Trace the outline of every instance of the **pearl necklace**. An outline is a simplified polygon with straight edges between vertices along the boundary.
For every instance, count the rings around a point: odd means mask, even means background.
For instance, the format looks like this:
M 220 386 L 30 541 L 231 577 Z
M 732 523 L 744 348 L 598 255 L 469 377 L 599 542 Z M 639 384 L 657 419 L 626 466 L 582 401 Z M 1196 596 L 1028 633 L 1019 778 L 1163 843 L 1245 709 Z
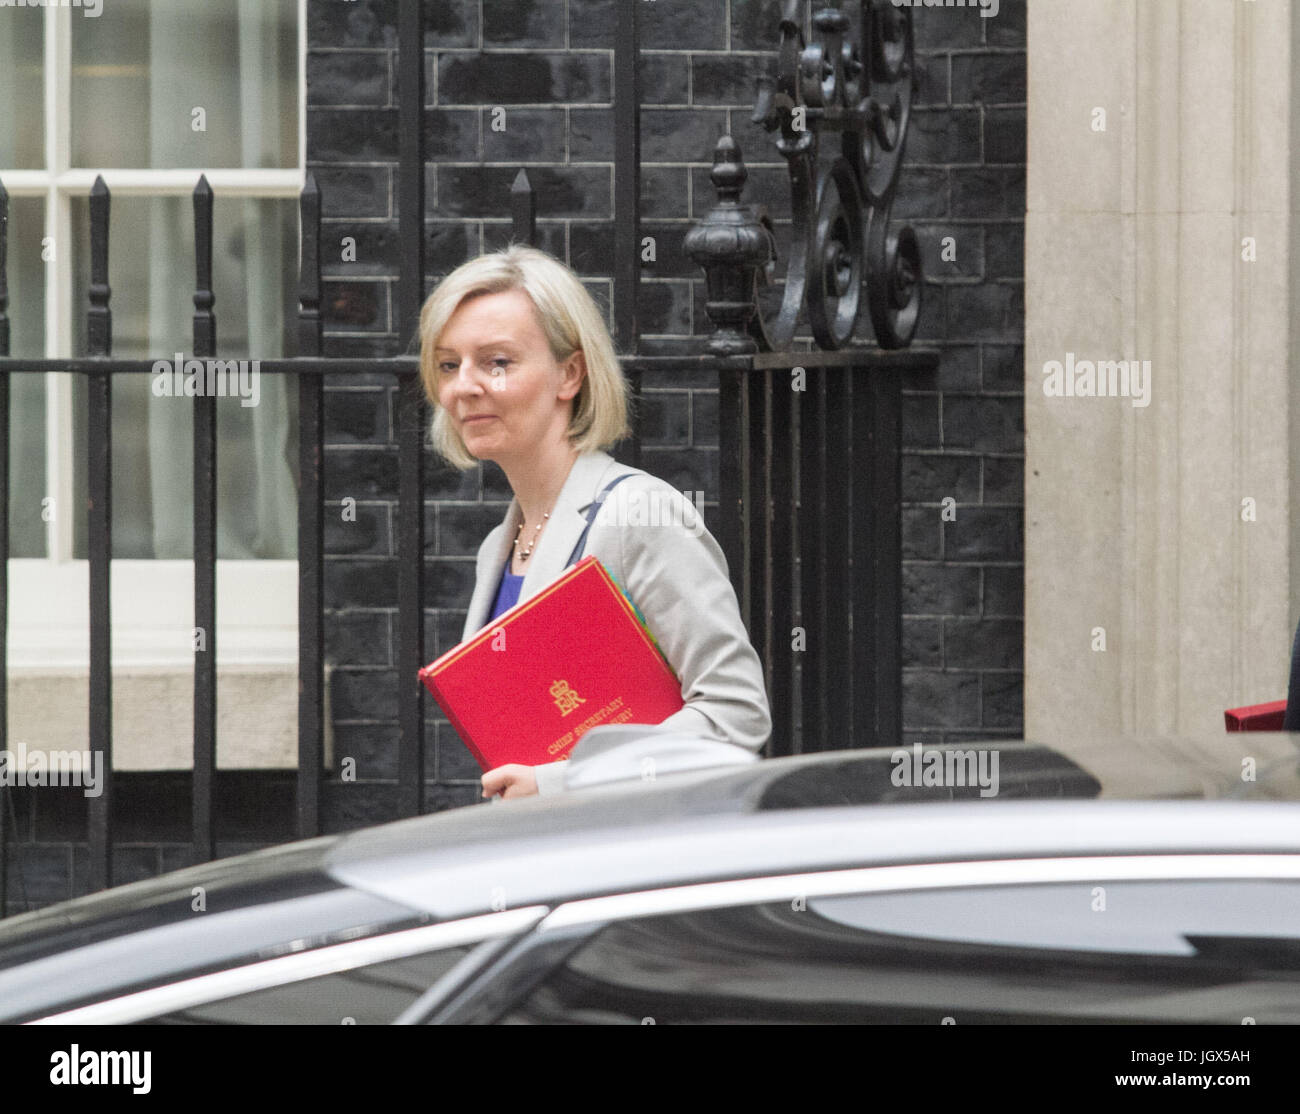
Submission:
M 537 542 L 538 536 L 546 520 L 549 519 L 549 511 L 543 515 L 543 522 L 536 525 L 534 536 L 522 553 L 519 553 L 519 539 L 524 523 L 521 521 L 514 543 L 514 550 L 516 554 L 521 562 L 527 560 Z

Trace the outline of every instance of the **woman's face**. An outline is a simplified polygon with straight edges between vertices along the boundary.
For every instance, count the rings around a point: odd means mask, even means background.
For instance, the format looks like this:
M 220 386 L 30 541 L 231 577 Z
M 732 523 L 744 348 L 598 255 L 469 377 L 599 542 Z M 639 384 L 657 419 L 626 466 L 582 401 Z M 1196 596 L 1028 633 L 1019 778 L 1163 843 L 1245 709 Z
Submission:
M 554 359 L 533 303 L 523 290 L 516 289 L 493 294 L 478 295 L 462 302 L 441 332 L 435 352 L 438 375 L 438 400 L 472 456 L 504 464 L 529 458 L 550 441 L 563 439 L 586 366 L 580 351 L 561 364 Z

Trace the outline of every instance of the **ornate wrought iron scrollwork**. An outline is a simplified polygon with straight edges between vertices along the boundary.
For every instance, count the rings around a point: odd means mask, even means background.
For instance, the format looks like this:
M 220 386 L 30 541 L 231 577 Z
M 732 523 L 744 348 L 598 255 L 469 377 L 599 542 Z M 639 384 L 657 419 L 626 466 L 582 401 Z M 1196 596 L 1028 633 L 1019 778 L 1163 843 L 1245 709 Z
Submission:
M 804 38 L 804 0 L 786 0 L 781 13 L 775 77 L 761 79 L 753 121 L 778 134 L 775 144 L 787 162 L 791 186 L 792 244 L 781 305 L 773 320 L 765 320 L 758 304 L 759 284 L 775 270 L 775 242 L 770 221 L 760 208 L 740 205 L 738 188 L 704 219 L 687 248 L 709 274 L 711 307 L 726 301 L 725 340 L 710 342 L 711 351 L 738 351 L 737 324 L 741 319 L 755 346 L 769 351 L 790 344 L 804 305 L 816 343 L 823 349 L 839 349 L 853 337 L 864 297 L 879 346 L 897 349 L 911 343 L 919 313 L 923 272 L 916 237 L 909 227 L 890 233 L 890 215 L 902 162 L 915 82 L 911 11 L 884 0 L 858 0 L 857 35 L 851 35 L 852 21 L 839 8 L 823 7 L 811 15 L 812 43 Z M 764 229 L 769 249 L 761 270 L 754 266 L 758 248 L 752 247 L 742 276 L 727 278 L 720 273 L 724 254 L 739 264 L 735 251 L 710 252 L 707 230 Z M 723 163 L 744 173 L 739 151 L 719 146 L 714 176 Z M 839 132 L 840 154 L 829 159 L 818 158 L 823 134 Z M 748 313 L 737 310 L 737 282 L 752 305 Z M 713 297 L 725 284 L 731 287 L 726 297 Z

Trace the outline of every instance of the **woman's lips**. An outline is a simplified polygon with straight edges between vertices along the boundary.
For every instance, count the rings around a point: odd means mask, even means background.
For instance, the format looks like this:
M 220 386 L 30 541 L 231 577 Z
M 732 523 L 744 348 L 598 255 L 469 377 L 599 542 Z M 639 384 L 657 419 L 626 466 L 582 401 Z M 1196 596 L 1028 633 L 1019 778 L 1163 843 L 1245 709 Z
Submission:
M 489 420 L 492 420 L 496 417 L 492 415 L 484 415 L 480 416 L 474 416 L 464 419 L 464 424 L 470 424 L 477 422 Z

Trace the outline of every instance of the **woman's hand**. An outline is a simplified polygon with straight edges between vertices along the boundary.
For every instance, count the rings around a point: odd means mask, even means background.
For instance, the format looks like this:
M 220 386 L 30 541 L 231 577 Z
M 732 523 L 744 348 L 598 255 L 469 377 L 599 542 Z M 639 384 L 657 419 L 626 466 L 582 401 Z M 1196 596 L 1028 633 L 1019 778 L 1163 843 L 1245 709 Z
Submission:
M 507 764 L 489 771 L 482 776 L 483 797 L 492 797 L 499 794 L 506 799 L 536 795 L 538 790 L 535 776 L 531 767 L 520 764 Z

